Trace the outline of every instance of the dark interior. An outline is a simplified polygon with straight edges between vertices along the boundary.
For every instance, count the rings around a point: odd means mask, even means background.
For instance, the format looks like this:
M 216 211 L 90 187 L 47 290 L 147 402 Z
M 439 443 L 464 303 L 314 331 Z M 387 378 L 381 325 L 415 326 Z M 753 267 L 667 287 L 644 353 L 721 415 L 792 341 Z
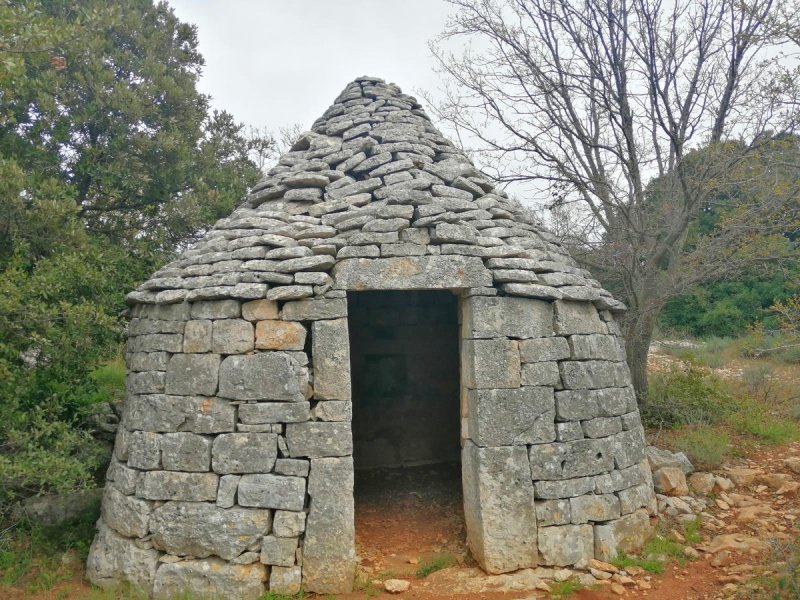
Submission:
M 403 467 L 460 461 L 459 415 L 458 298 L 447 291 L 348 292 L 348 309 L 353 395 L 354 468 Z

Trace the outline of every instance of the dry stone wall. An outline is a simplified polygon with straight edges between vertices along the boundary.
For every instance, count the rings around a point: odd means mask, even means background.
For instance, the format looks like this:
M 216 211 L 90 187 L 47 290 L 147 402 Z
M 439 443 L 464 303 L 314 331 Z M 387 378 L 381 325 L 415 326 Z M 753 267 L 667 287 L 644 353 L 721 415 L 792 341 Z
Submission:
M 132 307 L 127 350 L 127 398 L 109 472 L 99 530 L 88 559 L 88 577 L 100 586 L 126 580 L 162 599 L 185 590 L 197 595 L 256 598 L 266 589 L 282 594 L 349 591 L 354 573 L 352 408 L 346 291 L 448 289 L 461 296 L 462 457 L 467 528 L 471 550 L 486 571 L 502 572 L 536 564 L 583 565 L 590 557 L 605 559 L 640 542 L 653 502 L 651 475 L 643 458 L 643 435 L 613 313 L 622 309 L 521 206 L 492 185 L 433 127 L 416 100 L 376 78 L 361 78 L 352 83 L 231 216 L 220 221 L 205 238 L 127 297 Z

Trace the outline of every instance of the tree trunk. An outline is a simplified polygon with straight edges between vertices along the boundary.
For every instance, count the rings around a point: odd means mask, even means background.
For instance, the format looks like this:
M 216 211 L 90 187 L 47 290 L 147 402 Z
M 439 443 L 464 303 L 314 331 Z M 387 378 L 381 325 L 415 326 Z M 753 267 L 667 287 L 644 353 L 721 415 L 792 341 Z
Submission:
M 625 319 L 623 323 L 626 345 L 626 353 L 629 366 L 631 371 L 632 381 L 639 405 L 643 406 L 646 402 L 648 381 L 647 376 L 647 360 L 649 349 L 656 323 L 656 315 L 652 314 L 637 314 L 630 315 L 630 319 Z

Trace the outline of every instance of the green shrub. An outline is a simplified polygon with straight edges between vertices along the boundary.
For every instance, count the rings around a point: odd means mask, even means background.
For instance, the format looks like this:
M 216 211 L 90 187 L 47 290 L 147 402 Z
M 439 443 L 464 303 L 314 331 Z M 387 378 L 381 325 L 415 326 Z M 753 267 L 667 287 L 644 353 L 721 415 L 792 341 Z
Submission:
M 432 573 L 450 566 L 455 562 L 452 556 L 448 555 L 439 555 L 422 561 L 415 574 L 417 579 L 423 579 Z
M 674 440 L 675 447 L 686 454 L 695 466 L 710 469 L 718 467 L 721 463 L 724 456 L 730 452 L 731 444 L 729 436 L 723 431 L 718 428 L 703 426 L 698 426 L 685 429 L 678 433 Z
M 739 434 L 752 436 L 768 444 L 783 444 L 800 438 L 800 433 L 796 424 L 788 421 L 781 420 L 768 414 L 764 408 L 751 402 L 743 405 L 741 409 L 734 414 L 728 417 L 728 421 Z

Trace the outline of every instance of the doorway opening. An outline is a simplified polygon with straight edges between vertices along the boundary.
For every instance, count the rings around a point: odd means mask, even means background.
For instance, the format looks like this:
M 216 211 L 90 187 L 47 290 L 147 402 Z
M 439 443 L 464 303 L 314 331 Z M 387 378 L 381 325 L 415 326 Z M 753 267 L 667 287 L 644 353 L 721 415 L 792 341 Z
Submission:
M 353 431 L 355 478 L 355 520 L 357 549 L 362 569 L 377 574 L 385 570 L 401 574 L 413 574 L 419 565 L 432 558 L 461 561 L 466 555 L 460 461 L 460 407 L 458 297 L 447 291 L 372 291 L 348 293 L 348 312 L 353 400 Z

